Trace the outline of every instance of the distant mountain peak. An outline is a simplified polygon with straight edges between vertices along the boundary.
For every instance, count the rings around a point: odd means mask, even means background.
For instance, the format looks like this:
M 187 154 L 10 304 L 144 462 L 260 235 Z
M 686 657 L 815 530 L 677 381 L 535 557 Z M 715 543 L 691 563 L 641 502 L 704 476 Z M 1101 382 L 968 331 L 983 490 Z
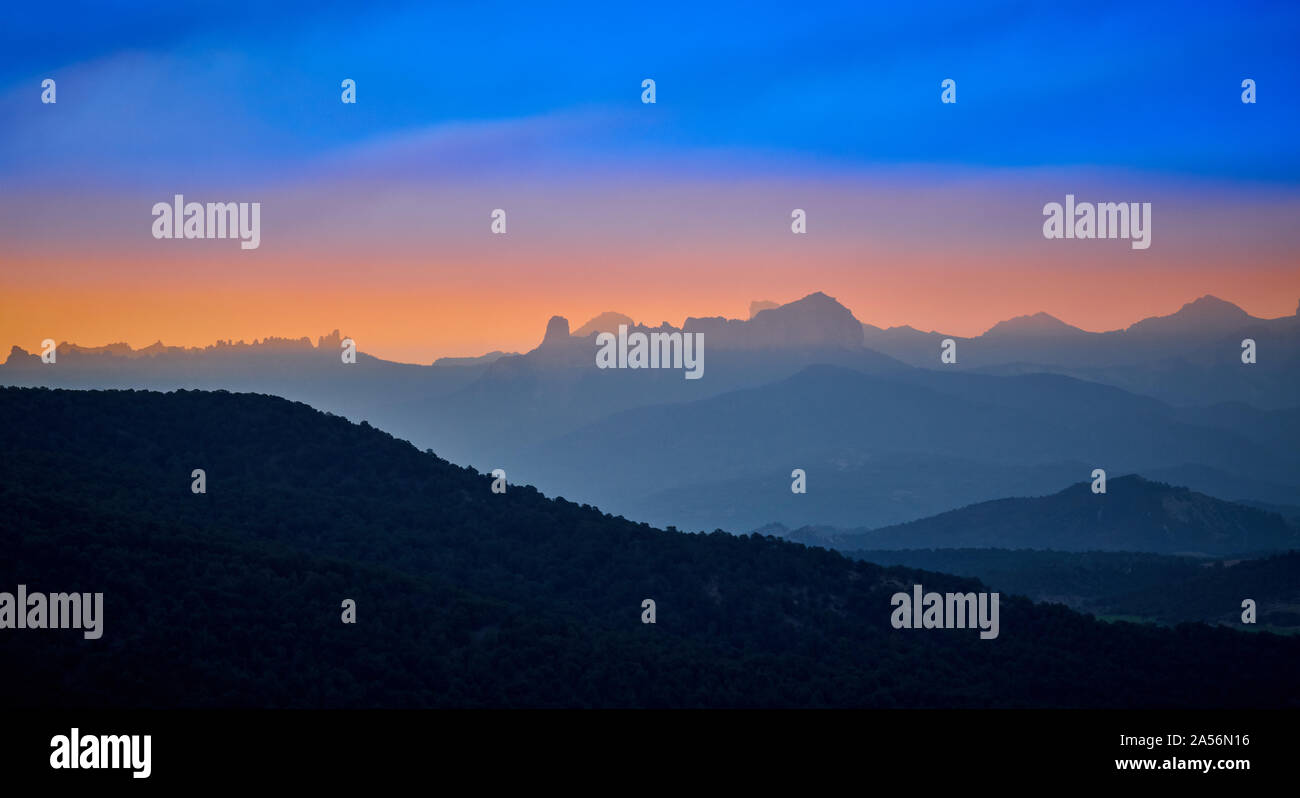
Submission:
M 843 545 L 864 548 L 867 540 L 872 548 L 1036 548 L 1066 551 L 1138 551 L 1169 554 L 1188 552 L 1223 554 L 1294 549 L 1298 534 L 1280 515 L 1128 473 L 1109 479 L 1103 508 L 1089 481 L 1080 481 L 1052 495 L 1026 498 L 1008 498 L 986 501 L 911 522 L 880 528 Z
M 557 315 L 552 317 L 548 322 L 544 338 L 541 345 L 546 346 L 552 344 L 560 343 L 568 340 L 570 328 L 567 318 L 562 316 Z
M 747 322 L 729 322 L 739 330 L 744 330 L 745 343 L 750 346 L 777 348 L 811 346 L 858 347 L 862 345 L 862 327 L 849 309 L 825 293 L 818 291 L 793 302 L 759 311 Z
M 1183 306 L 1175 315 L 1184 314 L 1208 317 L 1242 319 L 1249 318 L 1249 314 L 1238 306 L 1214 296 L 1207 294 Z
M 789 303 L 783 307 L 806 305 L 814 307 L 831 307 L 847 309 L 834 298 L 821 291 L 816 291 L 794 302 Z
M 635 326 L 634 320 L 626 315 L 611 311 L 606 311 L 591 319 L 572 333 L 572 337 L 584 338 L 594 334 L 605 332 L 616 333 L 620 325 Z
M 18 364 L 34 356 L 18 345 L 13 345 L 9 355 L 5 362 L 5 365 Z
M 761 322 L 778 316 L 786 318 L 811 319 L 815 318 L 841 320 L 847 318 L 858 324 L 851 311 L 832 297 L 818 290 L 798 300 L 771 308 L 764 309 L 755 315 L 754 321 Z
M 1244 323 L 1252 321 L 1253 317 L 1235 304 L 1208 294 L 1182 306 L 1178 311 L 1170 315 L 1147 318 L 1128 327 L 1129 332 L 1154 332 L 1180 334 L 1232 329 Z
M 756 300 L 750 302 L 749 315 L 750 320 L 760 312 L 764 310 L 773 309 L 780 307 L 780 303 L 767 300 Z
M 1079 332 L 1079 328 L 1070 325 L 1051 315 L 1044 312 L 1039 312 L 1031 315 L 1023 315 L 999 322 L 987 331 L 984 335 L 1025 334 L 1046 334 L 1072 332 Z

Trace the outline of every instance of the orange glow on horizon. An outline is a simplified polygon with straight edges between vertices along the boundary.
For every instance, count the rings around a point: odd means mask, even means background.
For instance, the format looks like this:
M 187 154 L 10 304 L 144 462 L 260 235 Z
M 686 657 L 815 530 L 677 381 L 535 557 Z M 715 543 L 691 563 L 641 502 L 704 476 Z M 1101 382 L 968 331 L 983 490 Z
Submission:
M 861 321 L 881 327 L 904 325 L 969 337 L 1013 316 L 1045 312 L 1088 331 L 1118 330 L 1211 293 L 1259 317 L 1291 316 L 1300 298 L 1299 194 L 1202 182 L 1147 182 L 1138 176 L 1049 170 L 1041 173 L 919 173 L 811 178 L 702 179 L 688 175 L 578 175 L 562 181 L 378 186 L 341 179 L 265 193 L 261 249 L 242 252 L 233 241 L 158 241 L 150 235 L 152 193 L 0 198 L 0 358 L 15 344 L 34 352 L 45 337 L 92 347 L 117 342 L 202 347 L 220 340 L 317 337 L 337 328 L 371 355 L 406 363 L 536 347 L 552 314 L 568 317 L 572 330 L 604 311 L 616 311 L 652 325 L 703 316 L 746 318 L 751 300 L 791 302 L 818 290 L 836 298 Z M 1043 201 L 1061 199 L 1066 189 L 1097 197 L 1151 197 L 1155 208 L 1152 248 L 1134 252 L 1125 241 L 1046 241 L 1041 232 Z M 487 212 L 506 196 L 511 210 L 509 236 L 490 235 Z M 807 235 L 790 234 L 790 207 L 808 208 Z M 96 211 L 75 231 L 63 228 L 70 205 Z
M 1248 274 L 1221 269 L 1173 267 L 1132 270 L 1047 270 L 1029 266 L 956 269 L 939 264 L 811 268 L 755 262 L 744 281 L 730 278 L 733 268 L 717 274 L 683 265 L 659 271 L 649 280 L 644 269 L 621 269 L 589 282 L 587 269 L 570 267 L 569 274 L 509 272 L 509 279 L 451 281 L 431 272 L 401 288 L 382 282 L 324 279 L 312 282 L 272 278 L 243 280 L 244 286 L 196 280 L 161 280 L 145 291 L 104 281 L 66 285 L 0 285 L 0 346 L 37 351 L 44 337 L 90 347 L 123 341 L 138 349 L 159 340 L 172 346 L 203 347 L 220 340 L 317 337 L 338 328 L 368 354 L 399 362 L 426 363 L 443 356 L 472 356 L 495 350 L 525 352 L 538 345 L 551 315 L 566 316 L 573 330 L 603 311 L 618 311 L 640 322 L 681 324 L 687 316 L 747 317 L 751 300 L 793 301 L 817 290 L 835 297 L 861 321 L 881 327 L 905 325 L 962 336 L 977 335 L 1001 320 L 1042 311 L 1090 331 L 1118 329 L 1152 315 L 1166 315 L 1206 293 L 1236 303 L 1252 315 L 1268 318 L 1295 314 L 1300 291 L 1296 270 L 1285 266 L 1255 267 Z

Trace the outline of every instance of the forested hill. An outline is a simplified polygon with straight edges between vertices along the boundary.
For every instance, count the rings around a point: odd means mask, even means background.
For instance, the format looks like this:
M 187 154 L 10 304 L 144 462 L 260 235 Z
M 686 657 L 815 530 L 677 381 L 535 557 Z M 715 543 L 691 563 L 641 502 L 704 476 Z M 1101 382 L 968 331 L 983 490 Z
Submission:
M 224 393 L 0 389 L 0 591 L 103 592 L 103 638 L 88 641 L 76 630 L 0 629 L 0 705 L 301 706 L 1300 706 L 1300 684 L 1293 678 L 1300 640 L 1196 625 L 1170 629 L 1104 623 L 1063 608 L 1002 596 L 999 638 L 981 641 L 977 630 L 894 630 L 889 596 L 920 582 L 927 591 L 981 590 L 973 580 L 852 561 L 838 553 L 762 537 L 664 532 L 514 485 L 494 495 L 490 477 L 456 466 L 382 432 L 272 396 Z M 356 600 L 357 623 L 340 622 L 342 600 Z M 642 624 L 642 600 L 656 601 L 657 623 Z M 191 493 L 193 469 L 206 471 L 206 494 Z
M 1300 529 L 1288 523 L 1281 514 L 1214 498 L 1188 489 L 1148 480 L 1135 474 L 1110 479 L 1105 495 L 1094 494 L 1089 482 L 1079 482 L 1051 496 L 1003 499 L 984 502 L 904 524 L 881 528 L 859 536 L 845 535 L 845 540 L 870 541 L 869 548 L 950 548 L 994 546 L 1004 548 L 1044 548 L 1068 551 L 1135 551 L 1172 554 L 1182 552 L 1222 555 L 1251 552 L 1283 551 L 1300 547 Z

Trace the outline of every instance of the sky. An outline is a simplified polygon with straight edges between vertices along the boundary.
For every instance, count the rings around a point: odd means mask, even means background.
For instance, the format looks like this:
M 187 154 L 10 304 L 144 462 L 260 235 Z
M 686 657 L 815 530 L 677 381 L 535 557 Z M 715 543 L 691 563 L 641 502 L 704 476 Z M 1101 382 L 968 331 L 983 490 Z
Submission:
M 1070 9 L 1040 3 L 922 4 L 589 4 L 235 3 L 41 6 L 16 9 L 0 34 L 0 351 L 41 342 L 207 345 L 218 339 L 317 336 L 339 327 L 365 351 L 406 362 L 534 347 L 554 313 L 578 325 L 607 309 L 653 324 L 696 316 L 746 317 L 751 300 L 792 301 L 819 289 L 837 298 L 865 322 L 973 335 L 1008 317 L 1044 311 L 1089 330 L 1115 329 L 1212 293 L 1263 318 L 1293 314 L 1300 300 L 1299 7 L 1285 3 L 1093 3 Z M 1044 240 L 1042 207 L 1068 194 L 1082 201 L 1152 202 L 1152 246 L 1134 251 L 1126 241 Z M 155 240 L 151 207 L 177 194 L 197 202 L 261 202 L 261 246 L 249 251 L 228 240 Z M 492 235 L 490 213 L 507 211 L 507 235 Z M 807 234 L 789 230 L 794 208 L 807 211 Z M 339 102 L 344 78 L 356 81 L 357 103 Z M 57 81 L 57 103 L 40 102 L 45 78 Z M 956 104 L 940 102 L 944 79 L 956 80 Z M 1246 78 L 1256 81 L 1257 102 L 1240 102 Z M 646 78 L 656 80 L 656 103 L 641 102 Z

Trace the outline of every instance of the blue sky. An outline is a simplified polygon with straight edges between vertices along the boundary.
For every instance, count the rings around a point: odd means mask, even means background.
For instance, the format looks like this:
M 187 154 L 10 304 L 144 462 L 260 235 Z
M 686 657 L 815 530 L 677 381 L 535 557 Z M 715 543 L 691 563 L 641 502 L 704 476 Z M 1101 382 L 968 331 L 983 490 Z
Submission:
M 1300 177 L 1295 141 L 1300 128 L 1299 6 L 1293 3 L 1087 3 L 1066 8 L 1042 3 L 830 4 L 543 4 L 267 3 L 230 2 L 123 9 L 97 4 L 15 7 L 0 39 L 0 180 L 141 180 L 187 168 L 213 177 L 290 174 L 392 142 L 468 125 L 501 124 L 523 133 L 462 157 L 529 167 L 571 168 L 607 160 L 680 161 L 727 169 L 849 168 L 922 164 L 979 168 L 1089 166 L 1218 179 L 1294 184 Z M 57 109 L 39 104 L 40 80 L 59 80 Z M 358 81 L 358 105 L 341 105 L 339 83 L 345 76 Z M 651 109 L 640 104 L 640 80 L 656 79 L 659 102 Z M 938 102 L 943 78 L 958 81 L 958 105 Z M 1259 103 L 1242 105 L 1240 81 L 1257 80 Z

